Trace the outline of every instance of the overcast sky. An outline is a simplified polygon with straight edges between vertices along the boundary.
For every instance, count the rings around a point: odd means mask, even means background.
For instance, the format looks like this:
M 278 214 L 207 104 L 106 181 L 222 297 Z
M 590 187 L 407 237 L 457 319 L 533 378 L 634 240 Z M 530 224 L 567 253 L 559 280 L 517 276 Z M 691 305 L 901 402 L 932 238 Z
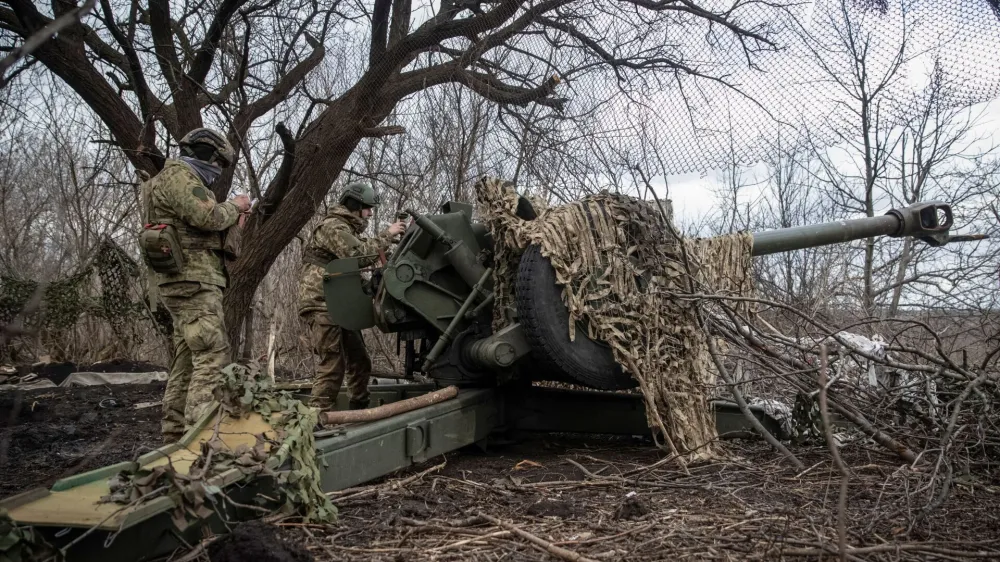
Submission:
M 703 173 L 678 174 L 669 176 L 669 196 L 673 202 L 675 217 L 682 224 L 689 224 L 710 213 L 718 206 L 714 194 L 721 186 L 720 182 L 721 178 L 720 172 L 716 170 Z M 1000 99 L 974 106 L 971 111 L 981 116 L 974 129 L 976 135 L 1000 147 Z M 768 176 L 764 166 L 759 165 L 747 167 L 748 177 L 752 183 L 764 183 L 752 181 L 755 178 L 761 181 Z M 652 183 L 662 197 L 666 191 L 663 179 L 659 178 Z M 746 196 L 751 199 L 759 194 L 759 189 L 749 188 Z

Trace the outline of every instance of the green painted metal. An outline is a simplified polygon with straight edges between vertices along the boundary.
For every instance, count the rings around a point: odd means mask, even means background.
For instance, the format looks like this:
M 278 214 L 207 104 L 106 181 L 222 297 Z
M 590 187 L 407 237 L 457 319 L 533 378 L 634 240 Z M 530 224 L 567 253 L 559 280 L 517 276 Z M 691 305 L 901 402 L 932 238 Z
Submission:
M 425 361 L 428 366 L 432 366 L 447 346 L 454 340 L 458 332 L 458 327 L 466 321 L 466 314 L 474 303 L 476 298 L 481 296 L 485 296 L 486 287 L 492 273 L 492 268 L 487 268 L 482 273 L 479 279 L 475 284 L 470 292 L 449 324 L 439 336 L 437 341 L 427 355 Z
M 426 338 L 435 338 L 447 328 L 485 269 L 475 258 L 484 248 L 479 244 L 486 241 L 485 233 L 475 228 L 465 211 L 453 211 L 435 215 L 413 215 L 418 226 L 409 228 L 383 269 L 382 285 L 376 298 L 376 317 L 379 330 L 389 333 L 421 330 Z M 476 275 L 469 283 L 463 276 Z M 441 232 L 447 233 L 442 240 Z M 446 204 L 445 210 L 452 208 Z
M 524 335 L 520 324 L 515 323 L 502 329 L 496 333 L 487 337 L 473 342 L 465 347 L 463 351 L 470 362 L 487 369 L 503 370 L 512 367 L 516 361 L 529 354 L 531 349 Z
M 387 419 L 354 426 L 347 426 L 316 440 L 322 475 L 322 485 L 325 490 L 337 490 L 356 485 L 485 439 L 498 424 L 502 416 L 501 405 L 496 399 L 497 389 L 472 389 L 460 391 L 458 396 L 454 399 Z
M 326 266 L 323 281 L 323 287 L 329 315 L 334 324 L 350 330 L 360 330 L 370 328 L 375 325 L 375 317 L 372 298 L 364 289 L 365 281 L 361 274 L 358 258 L 344 258 L 331 261 Z
M 933 246 L 940 246 L 949 242 L 964 241 L 978 237 L 952 237 L 948 233 L 953 224 L 953 217 L 950 205 L 936 201 L 919 203 L 900 209 L 890 210 L 887 215 L 774 230 L 754 234 L 753 255 L 757 256 L 846 242 L 877 236 L 915 236 Z

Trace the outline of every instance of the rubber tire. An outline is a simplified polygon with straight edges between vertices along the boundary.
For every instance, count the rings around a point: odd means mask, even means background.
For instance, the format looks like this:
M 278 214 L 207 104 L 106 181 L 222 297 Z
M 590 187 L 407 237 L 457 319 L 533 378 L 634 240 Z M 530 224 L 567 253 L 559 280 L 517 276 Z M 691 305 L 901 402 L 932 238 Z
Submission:
M 518 318 L 526 338 L 533 351 L 532 356 L 545 375 L 542 379 L 569 380 L 590 387 L 605 390 L 619 390 L 633 388 L 638 385 L 615 361 L 610 347 L 590 339 L 582 330 L 577 329 L 574 341 L 570 341 L 568 332 L 569 312 L 562 300 L 562 287 L 556 284 L 555 272 L 548 258 L 543 257 L 538 245 L 530 245 L 522 255 L 515 284 L 516 303 Z

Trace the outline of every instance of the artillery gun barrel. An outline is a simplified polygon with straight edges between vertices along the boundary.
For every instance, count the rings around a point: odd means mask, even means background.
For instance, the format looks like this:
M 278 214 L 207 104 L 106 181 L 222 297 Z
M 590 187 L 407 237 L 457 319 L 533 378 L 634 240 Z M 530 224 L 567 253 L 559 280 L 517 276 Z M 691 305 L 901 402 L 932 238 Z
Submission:
M 912 236 L 917 237 L 933 246 L 940 246 L 952 241 L 975 239 L 978 237 L 951 237 L 948 232 L 954 223 L 950 205 L 938 202 L 926 202 L 911 205 L 902 209 L 894 209 L 882 216 L 840 221 L 761 232 L 753 235 L 752 256 L 758 256 L 846 242 L 878 236 L 889 236 L 893 237 Z
M 802 226 L 762 232 L 754 234 L 752 256 L 760 256 L 808 248 L 847 242 L 876 236 L 893 235 L 899 228 L 900 222 L 897 217 L 889 215 Z

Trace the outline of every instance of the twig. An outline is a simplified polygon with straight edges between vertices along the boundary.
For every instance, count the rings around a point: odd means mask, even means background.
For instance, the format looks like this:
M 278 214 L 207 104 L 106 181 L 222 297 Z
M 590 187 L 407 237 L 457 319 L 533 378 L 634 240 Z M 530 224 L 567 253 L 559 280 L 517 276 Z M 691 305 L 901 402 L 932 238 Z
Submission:
M 710 330 L 705 329 L 706 337 L 710 354 L 717 369 L 736 401 L 739 408 L 754 429 L 773 447 L 789 460 L 798 471 L 803 471 L 806 467 L 799 459 L 767 430 L 750 410 L 748 405 L 737 385 L 728 372 L 719 356 L 718 349 Z M 702 316 L 702 324 L 707 327 L 711 321 Z
M 354 493 L 333 499 L 334 504 L 370 496 L 375 495 L 381 490 L 388 489 L 398 489 L 422 478 L 427 475 L 442 470 L 447 464 L 447 460 L 441 463 L 416 474 L 401 480 L 391 481 L 381 485 L 372 487 L 358 491 Z M 332 495 L 332 492 L 326 495 Z
M 175 560 L 168 562 L 191 562 L 199 558 L 206 553 L 206 544 L 212 541 L 202 541 L 188 552 Z
M 947 475 L 939 493 L 933 500 L 924 507 L 913 523 L 923 519 L 942 504 L 950 493 L 953 476 L 952 464 L 944 459 L 950 449 L 958 418 L 963 405 L 970 395 L 987 377 L 988 373 L 984 372 L 966 386 L 956 400 L 954 408 L 948 424 L 940 442 L 940 448 L 939 461 L 946 463 L 947 467 Z
M 656 523 L 651 523 L 646 525 L 627 530 L 616 534 L 604 537 L 599 537 L 583 540 L 578 540 L 562 541 L 558 543 L 553 543 L 558 545 L 573 544 L 579 545 L 586 544 L 592 544 L 616 539 L 638 533 L 644 532 L 652 528 L 658 524 Z
M 60 554 L 64 556 L 72 547 L 80 542 L 95 531 L 102 525 L 117 515 L 135 506 L 149 498 L 169 489 L 169 486 L 161 486 L 139 497 L 111 513 L 103 519 L 88 529 L 83 533 L 72 541 L 59 549 Z
M 569 562 L 598 562 L 580 554 L 558 546 L 520 528 L 483 513 L 479 511 L 478 516 L 495 525 L 503 528 L 543 548 L 551 554 Z
M 489 538 L 494 538 L 507 536 L 511 534 L 511 532 L 506 530 L 481 534 L 455 542 L 436 547 L 430 549 L 431 552 L 436 552 L 450 549 L 483 540 Z
M 838 504 L 838 549 L 841 562 L 846 562 L 847 558 L 846 531 L 846 507 L 849 472 L 840 455 L 838 446 L 833 436 L 827 401 L 827 356 L 825 344 L 820 344 L 819 401 L 820 411 L 825 437 L 835 464 L 840 474 L 840 486 Z

